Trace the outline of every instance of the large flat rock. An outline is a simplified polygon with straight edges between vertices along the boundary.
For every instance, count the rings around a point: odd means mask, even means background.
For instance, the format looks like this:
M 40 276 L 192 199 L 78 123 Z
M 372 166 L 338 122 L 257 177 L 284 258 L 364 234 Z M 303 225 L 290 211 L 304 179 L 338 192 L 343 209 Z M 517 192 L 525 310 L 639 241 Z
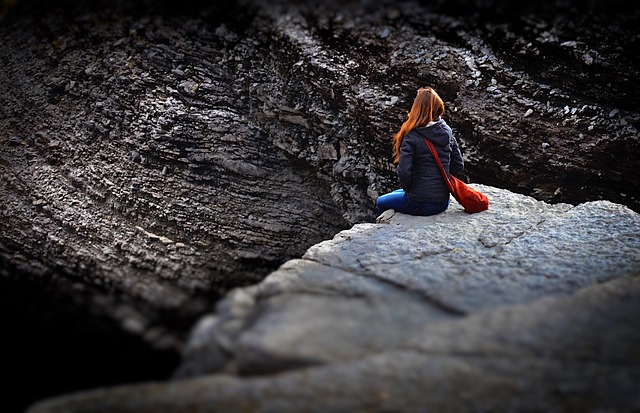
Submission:
M 552 411 L 631 411 L 640 405 L 640 215 L 623 206 L 602 200 L 573 206 L 565 204 L 552 205 L 498 188 L 474 185 L 490 197 L 490 211 L 469 215 L 454 201 L 447 212 L 433 217 L 413 217 L 388 211 L 374 224 L 360 224 L 310 248 L 302 258 L 289 261 L 257 285 L 233 290 L 219 305 L 216 313 L 203 318 L 194 329 L 174 381 L 96 390 L 46 401 L 34 406 L 30 413 L 125 411 L 343 412 L 394 411 L 411 412 L 436 411 L 459 412 L 494 411 L 535 412 Z
M 214 411 L 237 412 L 423 412 L 427 411 L 458 412 L 549 412 L 553 411 L 582 412 L 608 411 L 635 412 L 640 404 L 640 279 L 636 275 L 585 288 L 573 295 L 548 297 L 534 303 L 510 306 L 485 312 L 448 323 L 441 323 L 416 333 L 404 346 L 349 362 L 333 364 L 264 377 L 241 379 L 219 374 L 165 383 L 153 383 L 110 389 L 100 389 L 47 401 L 33 407 L 28 413 L 109 412 L 197 412 Z

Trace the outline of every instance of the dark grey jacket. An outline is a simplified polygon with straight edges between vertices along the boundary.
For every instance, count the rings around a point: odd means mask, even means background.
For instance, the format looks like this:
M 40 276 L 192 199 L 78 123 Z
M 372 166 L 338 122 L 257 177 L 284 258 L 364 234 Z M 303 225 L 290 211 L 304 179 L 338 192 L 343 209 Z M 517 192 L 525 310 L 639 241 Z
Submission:
M 416 202 L 446 202 L 449 198 L 449 193 L 439 169 L 427 145 L 423 140 L 424 136 L 432 142 L 446 171 L 454 176 L 460 174 L 464 168 L 464 164 L 458 144 L 450 128 L 442 118 L 430 126 L 417 128 L 409 132 L 403 140 L 400 149 L 400 157 L 397 172 L 401 185 L 409 199 Z

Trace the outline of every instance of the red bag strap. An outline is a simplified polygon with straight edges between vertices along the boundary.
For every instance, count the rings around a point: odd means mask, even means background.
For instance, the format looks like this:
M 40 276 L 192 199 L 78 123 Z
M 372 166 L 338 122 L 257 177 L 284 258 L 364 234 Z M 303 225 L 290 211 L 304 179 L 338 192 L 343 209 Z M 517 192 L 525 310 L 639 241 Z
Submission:
M 453 193 L 452 186 L 449 177 L 446 172 L 443 166 L 432 142 L 427 139 L 423 137 L 424 140 L 428 146 L 441 172 L 444 179 L 446 185 L 450 192 Z

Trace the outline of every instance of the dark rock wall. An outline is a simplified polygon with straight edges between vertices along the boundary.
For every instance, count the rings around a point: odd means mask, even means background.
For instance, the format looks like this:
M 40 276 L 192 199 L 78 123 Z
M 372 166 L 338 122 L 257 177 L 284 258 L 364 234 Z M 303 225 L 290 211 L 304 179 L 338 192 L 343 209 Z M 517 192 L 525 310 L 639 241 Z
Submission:
M 122 344 L 132 340 L 163 353 L 177 351 L 191 322 L 231 288 L 255 282 L 288 258 L 299 256 L 310 246 L 355 223 L 374 219 L 374 197 L 398 186 L 390 153 L 390 138 L 404 120 L 418 86 L 434 85 L 447 103 L 447 118 L 460 142 L 467 162 L 466 178 L 555 202 L 575 203 L 602 198 L 640 209 L 638 161 L 639 95 L 637 45 L 638 8 L 611 2 L 547 2 L 522 8 L 501 1 L 414 2 L 176 2 L 116 1 L 86 2 L 4 1 L 0 29 L 0 169 L 1 173 L 0 250 L 3 284 L 0 303 L 19 320 L 69 304 L 68 313 L 104 326 L 104 337 L 122 334 Z M 61 314 L 58 327 L 72 344 L 80 332 Z M 34 329 L 32 340 L 46 340 L 53 332 Z M 59 299 L 42 302 L 42 290 L 59 292 Z M 24 282 L 43 286 L 30 293 Z M 176 361 L 169 355 L 165 371 Z

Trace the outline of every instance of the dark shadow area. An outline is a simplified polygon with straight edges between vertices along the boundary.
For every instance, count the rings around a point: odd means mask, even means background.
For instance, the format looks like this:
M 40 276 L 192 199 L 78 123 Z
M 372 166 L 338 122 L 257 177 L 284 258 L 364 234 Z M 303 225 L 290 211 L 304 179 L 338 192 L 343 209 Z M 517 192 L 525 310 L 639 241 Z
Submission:
M 61 276 L 35 276 L 15 268 L 4 268 L 7 274 L 0 276 L 0 321 L 4 331 L 0 346 L 3 374 L 10 384 L 4 398 L 2 411 L 9 413 L 23 412 L 28 406 L 38 400 L 63 394 L 98 387 L 168 378 L 178 363 L 179 356 L 175 349 L 162 350 L 152 347 L 139 337 L 127 333 L 111 319 L 91 312 L 87 303 L 78 303 L 89 299 L 89 294 L 96 296 L 96 292 L 72 291 L 79 287 Z

